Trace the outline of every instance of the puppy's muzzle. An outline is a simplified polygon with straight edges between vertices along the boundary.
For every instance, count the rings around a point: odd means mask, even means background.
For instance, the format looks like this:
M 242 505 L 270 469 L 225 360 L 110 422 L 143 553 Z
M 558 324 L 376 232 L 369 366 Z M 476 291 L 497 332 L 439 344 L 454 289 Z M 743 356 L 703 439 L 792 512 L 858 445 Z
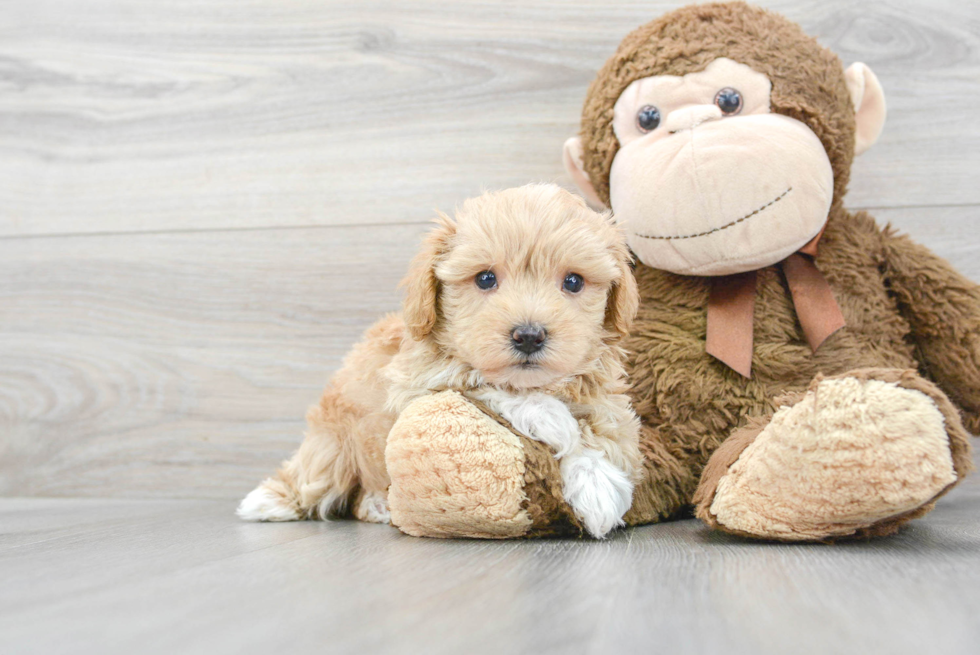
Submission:
M 530 355 L 541 350 L 547 339 L 547 332 L 540 324 L 526 324 L 515 327 L 511 334 L 512 344 L 515 349 L 525 354 Z

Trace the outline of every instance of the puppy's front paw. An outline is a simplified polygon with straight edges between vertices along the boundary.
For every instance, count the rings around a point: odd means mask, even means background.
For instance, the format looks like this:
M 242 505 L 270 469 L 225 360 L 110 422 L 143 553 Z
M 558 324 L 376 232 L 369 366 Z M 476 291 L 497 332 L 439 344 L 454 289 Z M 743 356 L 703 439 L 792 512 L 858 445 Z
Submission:
M 566 500 L 592 536 L 602 539 L 613 528 L 624 525 L 623 517 L 631 506 L 633 486 L 627 475 L 607 460 L 600 451 L 586 448 L 564 458 L 560 465 L 563 481 L 563 493 Z
M 361 521 L 386 524 L 390 524 L 390 515 L 387 502 L 387 495 L 383 492 L 367 492 L 360 499 L 354 513 L 355 517 Z
M 522 396 L 506 396 L 495 401 L 497 411 L 512 424 L 515 429 L 530 438 L 545 444 L 555 450 L 555 458 L 561 458 L 571 451 L 579 442 L 581 433 L 578 421 L 573 417 L 566 404 L 557 398 L 541 393 L 533 393 Z

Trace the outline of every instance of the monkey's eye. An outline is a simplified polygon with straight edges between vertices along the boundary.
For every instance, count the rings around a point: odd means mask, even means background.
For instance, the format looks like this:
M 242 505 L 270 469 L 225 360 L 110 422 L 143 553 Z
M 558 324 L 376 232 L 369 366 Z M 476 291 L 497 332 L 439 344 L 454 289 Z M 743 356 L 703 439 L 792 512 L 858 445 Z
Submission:
M 637 112 L 637 125 L 642 132 L 649 132 L 655 129 L 659 126 L 661 119 L 661 115 L 657 107 L 650 105 L 645 105 Z
M 571 293 L 577 293 L 583 289 L 584 281 L 582 277 L 575 273 L 570 273 L 564 277 L 562 288 Z
M 482 271 L 475 276 L 475 283 L 480 289 L 487 290 L 491 289 L 497 286 L 497 282 L 495 274 L 490 271 Z
M 723 114 L 728 115 L 734 115 L 740 112 L 743 105 L 743 100 L 739 91 L 731 87 L 727 87 L 720 90 L 715 96 L 714 103 L 719 107 Z

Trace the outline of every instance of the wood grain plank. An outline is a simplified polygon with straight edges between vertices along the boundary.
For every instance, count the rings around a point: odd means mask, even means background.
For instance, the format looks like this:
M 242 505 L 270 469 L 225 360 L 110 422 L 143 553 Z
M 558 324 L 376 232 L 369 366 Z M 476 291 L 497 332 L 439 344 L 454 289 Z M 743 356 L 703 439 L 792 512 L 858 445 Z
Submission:
M 0 239 L 0 495 L 233 498 L 244 493 L 299 444 L 305 410 L 365 327 L 385 313 L 399 309 L 398 284 L 426 224 L 407 225 Z M 980 279 L 980 246 L 972 229 L 980 206 L 877 211 L 880 222 L 890 221 L 931 246 L 974 279 Z
M 213 228 L 412 222 L 433 206 L 447 206 L 484 188 L 506 187 L 532 180 L 556 180 L 567 185 L 559 157 L 563 140 L 575 132 L 584 91 L 598 68 L 628 31 L 682 2 L 623 1 L 613 6 L 598 2 L 363 2 L 220 0 L 147 3 L 136 0 L 38 0 L 0 5 L 0 236 Z M 855 2 L 830 0 L 823 2 L 766 2 L 800 23 L 849 62 L 863 59 L 877 71 L 889 98 L 890 121 L 879 144 L 857 162 L 849 204 L 882 207 L 979 203 L 980 129 L 972 107 L 980 93 L 980 19 L 974 3 Z
M 70 495 L 80 493 L 153 495 L 222 497 L 243 491 L 299 442 L 305 410 L 362 330 L 388 311 L 397 310 L 400 296 L 396 288 L 425 224 L 421 225 L 222 233 L 28 239 L 0 242 L 0 434 L 0 494 Z
M 266 653 L 279 651 L 349 653 L 607 653 L 614 652 L 725 653 L 974 653 L 980 630 L 975 615 L 980 608 L 980 479 L 972 478 L 942 500 L 936 510 L 892 538 L 833 546 L 752 543 L 709 530 L 695 520 L 680 521 L 615 533 L 606 541 L 559 540 L 498 542 L 429 540 L 406 537 L 390 527 L 352 522 L 273 524 L 241 524 L 231 513 L 233 503 L 209 501 L 166 502 L 29 499 L 0 499 L 0 649 L 5 653 Z M 3 548 L 7 532 L 45 534 L 47 540 L 28 546 Z M 77 524 L 69 530 L 60 526 L 67 514 Z

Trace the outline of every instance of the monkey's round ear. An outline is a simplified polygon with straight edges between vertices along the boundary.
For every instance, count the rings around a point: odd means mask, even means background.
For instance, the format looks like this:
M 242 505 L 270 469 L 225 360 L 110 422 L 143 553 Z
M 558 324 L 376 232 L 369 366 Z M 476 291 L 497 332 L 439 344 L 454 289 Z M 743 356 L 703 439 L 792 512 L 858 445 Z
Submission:
M 571 137 L 564 143 L 563 160 L 566 170 L 590 206 L 594 209 L 607 209 L 595 190 L 588 175 L 585 171 L 582 156 L 583 150 L 580 137 Z
M 855 145 L 855 154 L 860 155 L 872 146 L 878 138 L 883 128 L 886 116 L 886 105 L 883 90 L 876 76 L 869 67 L 862 63 L 854 63 L 845 70 L 845 81 L 850 94 L 855 111 L 856 126 Z

